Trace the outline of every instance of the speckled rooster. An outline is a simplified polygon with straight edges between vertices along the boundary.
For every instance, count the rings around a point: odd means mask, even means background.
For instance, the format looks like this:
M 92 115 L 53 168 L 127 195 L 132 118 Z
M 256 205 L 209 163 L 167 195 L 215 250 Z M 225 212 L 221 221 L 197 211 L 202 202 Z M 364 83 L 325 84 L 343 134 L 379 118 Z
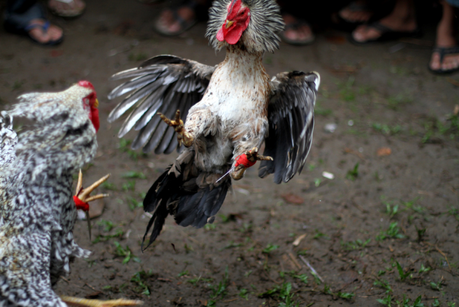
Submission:
M 66 275 L 70 272 L 69 261 L 74 257 L 88 257 L 90 252 L 79 247 L 74 240 L 73 229 L 77 213 L 76 206 L 88 210 L 87 202 L 105 195 L 90 196 L 90 192 L 106 178 L 86 189 L 82 189 L 80 176 L 76 195 L 72 198 L 73 174 L 94 157 L 97 149 L 96 133 L 99 127 L 98 104 L 93 85 L 86 81 L 82 81 L 65 91 L 57 93 L 31 93 L 20 96 L 19 101 L 9 112 L 2 112 L 0 119 L 0 306 L 67 306 L 62 300 L 71 302 L 75 299 L 56 296 L 52 288 L 59 278 Z M 34 122 L 34 126 L 18 136 L 12 127 L 12 118 L 17 116 L 24 117 Z
M 135 107 L 120 129 L 119 136 L 123 137 L 132 127 L 140 131 L 133 143 L 133 149 L 142 147 L 145 152 L 155 150 L 156 154 L 172 152 L 180 143 L 185 146 L 175 163 L 152 185 L 144 200 L 144 210 L 154 213 L 147 227 L 144 240 L 153 225 L 149 245 L 159 235 L 168 214 L 174 215 L 177 223 L 183 226 L 201 227 L 213 221 L 224 200 L 231 185 L 231 179 L 238 180 L 243 177 L 244 171 L 258 160 L 262 160 L 259 171 L 260 178 L 273 173 L 275 183 L 288 182 L 297 172 L 301 172 L 311 145 L 314 122 L 313 111 L 320 78 L 316 72 L 305 73 L 297 71 L 280 73 L 270 80 L 262 63 L 263 52 L 272 52 L 280 46 L 277 34 L 284 26 L 278 7 L 274 0 L 215 0 L 210 10 L 210 16 L 206 36 L 215 50 L 226 49 L 226 59 L 214 67 L 170 55 L 158 56 L 148 60 L 138 67 L 114 75 L 113 79 L 132 78 L 113 90 L 109 96 L 111 99 L 132 91 L 110 114 L 109 121 L 113 121 L 135 105 Z M 265 145 L 264 155 L 258 154 L 258 150 L 264 141 Z M 180 110 L 186 117 L 185 125 L 180 118 Z M 174 132 L 179 135 L 175 139 Z

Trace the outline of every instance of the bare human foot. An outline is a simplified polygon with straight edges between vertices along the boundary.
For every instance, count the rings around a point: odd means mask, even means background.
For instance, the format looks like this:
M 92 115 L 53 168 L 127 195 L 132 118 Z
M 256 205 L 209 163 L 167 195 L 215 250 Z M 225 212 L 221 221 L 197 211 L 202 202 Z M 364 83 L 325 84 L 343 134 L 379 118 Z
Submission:
M 74 17 L 78 16 L 82 14 L 86 6 L 86 4 L 82 1 L 84 0 L 49 0 L 48 2 L 48 6 L 51 11 L 52 12 L 56 15 L 62 17 Z
M 32 39 L 41 44 L 46 44 L 52 42 L 56 42 L 62 39 L 63 34 L 63 30 L 55 25 L 51 25 L 46 29 L 45 25 L 46 21 L 42 19 L 36 19 L 30 20 L 30 22 L 27 28 L 31 30 L 27 30 L 29 35 Z
M 355 0 L 345 7 L 338 12 L 339 16 L 343 19 L 349 22 L 354 23 L 363 23 L 368 21 L 372 17 L 373 13 L 367 6 L 366 0 Z
M 161 34 L 168 35 L 178 35 L 182 33 L 192 27 L 196 22 L 196 16 L 195 12 L 191 6 L 185 5 L 176 9 L 170 8 L 164 9 L 161 13 L 156 23 L 156 28 Z
M 284 13 L 282 16 L 284 20 L 285 25 L 285 29 L 282 34 L 284 41 L 290 44 L 300 45 L 304 45 L 310 43 L 314 41 L 315 37 L 309 24 L 304 21 L 300 20 L 289 14 Z
M 450 48 L 457 47 L 457 41 L 455 37 L 454 24 L 454 8 L 445 1 L 442 2 L 443 8 L 443 13 L 442 18 L 437 26 L 436 41 L 435 45 L 437 49 L 433 52 L 431 57 L 430 66 L 431 70 L 439 72 L 446 72 L 450 71 L 455 70 L 459 67 L 459 50 L 455 53 L 445 54 L 442 60 L 441 55 L 438 49 L 443 48 Z
M 393 10 L 390 14 L 378 21 L 378 23 L 384 27 L 389 29 L 394 32 L 407 32 L 405 33 L 414 32 L 417 28 L 416 17 L 415 15 L 414 4 L 412 0 L 398 0 Z M 363 43 L 376 40 L 384 34 L 382 30 L 370 25 L 361 25 L 352 32 L 352 37 L 356 42 Z

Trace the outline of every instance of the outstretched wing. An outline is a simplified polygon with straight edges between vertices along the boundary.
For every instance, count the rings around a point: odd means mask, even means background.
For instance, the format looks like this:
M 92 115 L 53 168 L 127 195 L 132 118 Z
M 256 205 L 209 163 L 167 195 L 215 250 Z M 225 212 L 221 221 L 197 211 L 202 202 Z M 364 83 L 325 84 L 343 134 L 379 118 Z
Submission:
M 113 122 L 131 108 L 135 107 L 123 124 L 117 136 L 122 137 L 133 128 L 136 130 L 140 130 L 132 145 L 133 150 L 143 146 L 143 152 L 149 152 L 154 149 L 156 154 L 164 153 L 169 154 L 177 147 L 178 143 L 174 129 L 163 122 L 159 116 L 153 116 L 160 112 L 171 119 L 179 108 L 184 119 L 191 106 L 200 101 L 208 85 L 211 76 L 216 67 L 206 65 L 193 61 L 170 55 L 160 55 L 146 61 L 138 67 L 115 74 L 112 79 L 121 79 L 130 78 L 130 80 L 118 86 L 109 94 L 108 98 L 112 99 L 125 94 L 131 92 L 109 115 L 108 121 Z
M 265 149 L 264 154 L 272 157 L 274 161 L 262 161 L 259 170 L 259 175 L 262 179 L 269 174 L 274 173 L 274 183 L 288 182 L 298 171 L 300 173 L 304 165 L 312 143 L 314 123 L 314 109 L 316 96 L 320 82 L 320 77 L 318 73 L 314 72 L 305 73 L 297 71 L 280 73 L 271 80 L 271 87 L 273 91 L 268 107 L 269 134 L 265 141 Z

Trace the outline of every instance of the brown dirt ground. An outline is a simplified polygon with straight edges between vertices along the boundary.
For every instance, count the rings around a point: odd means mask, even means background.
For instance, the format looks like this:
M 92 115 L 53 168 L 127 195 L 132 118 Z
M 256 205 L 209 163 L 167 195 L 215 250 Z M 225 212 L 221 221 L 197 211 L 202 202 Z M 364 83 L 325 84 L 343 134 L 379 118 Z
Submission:
M 292 306 L 384 306 L 376 300 L 392 298 L 392 306 L 452 306 L 459 303 L 458 191 L 459 187 L 458 122 L 450 119 L 454 109 L 459 103 L 459 76 L 435 77 L 426 70 L 433 38 L 432 27 L 421 40 L 356 47 L 346 42 L 344 33 L 327 29 L 318 35 L 315 44 L 305 47 L 295 47 L 283 44 L 278 52 L 266 55 L 265 62 L 269 74 L 289 70 L 318 71 L 323 76 L 316 111 L 316 125 L 313 146 L 304 171 L 287 184 L 274 185 L 271 178 L 261 180 L 253 168 L 243 180 L 234 184 L 234 192 L 226 201 L 213 225 L 202 229 L 178 227 L 170 217 L 163 232 L 154 245 L 142 253 L 140 244 L 148 219 L 138 204 L 149 187 L 175 156 L 146 155 L 129 150 L 127 144 L 134 134 L 121 141 L 116 136 L 121 120 L 111 125 L 106 122 L 107 115 L 117 102 L 104 98 L 116 84 L 108 80 L 113 73 L 136 66 L 148 57 L 164 53 L 174 54 L 212 65 L 222 60 L 223 53 L 215 54 L 204 37 L 205 22 L 178 38 L 163 38 L 152 31 L 153 19 L 161 6 L 144 5 L 136 1 L 88 1 L 87 13 L 75 20 L 51 19 L 65 29 L 66 41 L 58 48 L 42 48 L 25 39 L 0 31 L 0 97 L 3 110 L 13 103 L 19 94 L 34 91 L 58 91 L 81 79 L 89 79 L 99 92 L 102 122 L 97 158 L 85 169 L 87 183 L 108 172 L 113 174 L 105 188 L 111 195 L 101 216 L 92 220 L 93 242 L 89 241 L 85 221 L 78 221 L 75 228 L 77 243 L 94 252 L 89 259 L 75 259 L 70 276 L 58 283 L 56 290 L 59 294 L 105 299 L 122 297 L 140 299 L 150 306 Z M 141 172 L 146 178 L 125 178 L 129 171 Z M 337 124 L 334 133 L 325 132 L 325 125 Z M 390 148 L 390 155 L 378 155 L 380 148 Z M 335 174 L 332 180 L 321 177 L 324 171 Z M 401 267 L 403 279 L 397 268 L 397 262 Z M 358 169 L 352 177 L 352 171 L 358 163 Z M 311 272 L 310 266 L 317 272 L 316 278 Z M 296 246 L 292 243 L 298 238 L 302 238 Z

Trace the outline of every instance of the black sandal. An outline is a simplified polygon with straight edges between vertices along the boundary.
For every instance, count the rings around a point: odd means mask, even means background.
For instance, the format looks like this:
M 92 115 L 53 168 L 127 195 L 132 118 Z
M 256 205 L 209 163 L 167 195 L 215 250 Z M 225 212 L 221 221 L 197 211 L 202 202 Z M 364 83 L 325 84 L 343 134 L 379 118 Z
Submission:
M 452 47 L 435 47 L 432 52 L 433 53 L 438 52 L 440 56 L 440 63 L 444 63 L 443 62 L 445 55 L 452 54 L 458 54 L 459 56 L 459 46 L 456 46 Z M 456 67 L 451 69 L 445 70 L 441 69 L 441 68 L 436 70 L 432 69 L 429 63 L 428 67 L 429 71 L 435 74 L 440 75 L 444 75 L 453 73 L 457 71 L 459 71 L 459 65 Z
M 34 42 L 43 46 L 54 46 L 62 43 L 63 39 L 63 34 L 59 39 L 55 40 L 51 40 L 45 43 L 43 43 L 35 39 L 29 32 L 34 28 L 41 28 L 45 34 L 49 28 L 50 23 L 45 17 L 44 11 L 38 3 L 37 3 L 32 6 L 27 11 L 22 14 L 14 14 L 6 12 L 5 15 L 4 27 L 7 32 L 20 35 L 25 36 L 29 38 Z M 35 19 L 41 19 L 45 22 L 42 24 L 34 24 L 30 22 Z

